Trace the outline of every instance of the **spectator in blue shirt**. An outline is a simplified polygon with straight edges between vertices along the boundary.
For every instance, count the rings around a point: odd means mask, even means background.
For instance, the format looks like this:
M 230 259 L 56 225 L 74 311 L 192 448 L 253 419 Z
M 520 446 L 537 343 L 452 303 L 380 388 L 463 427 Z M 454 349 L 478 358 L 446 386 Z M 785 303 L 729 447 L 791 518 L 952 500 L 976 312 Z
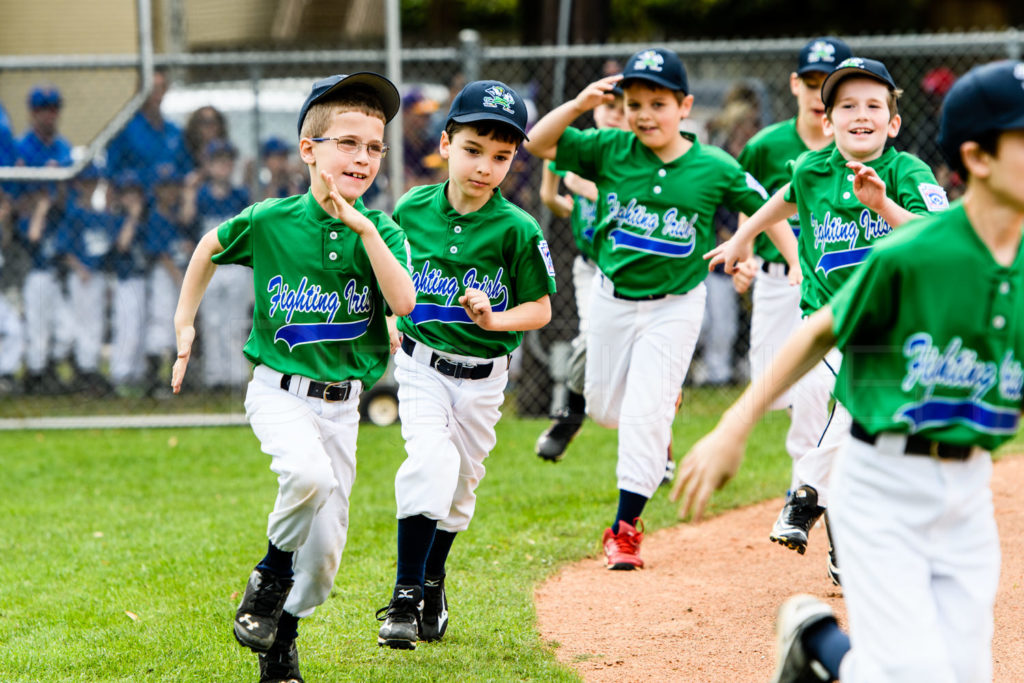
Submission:
M 111 315 L 111 354 L 109 370 L 110 378 L 118 395 L 126 397 L 138 396 L 142 390 L 144 359 L 143 335 L 146 321 L 146 271 L 148 263 L 142 242 L 145 195 L 141 177 L 133 170 L 126 170 L 118 177 L 112 178 L 108 192 L 108 203 L 118 218 L 120 226 L 110 259 L 110 268 L 114 275 Z

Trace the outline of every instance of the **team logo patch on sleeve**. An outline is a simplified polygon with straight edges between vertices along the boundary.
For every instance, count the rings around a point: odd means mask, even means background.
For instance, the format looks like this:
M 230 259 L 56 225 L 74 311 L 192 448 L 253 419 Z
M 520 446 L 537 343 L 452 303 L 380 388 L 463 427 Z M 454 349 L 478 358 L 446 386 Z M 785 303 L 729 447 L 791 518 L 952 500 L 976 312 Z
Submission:
M 548 244 L 546 240 L 540 240 L 538 244 L 538 249 L 543 259 L 549 276 L 553 278 L 555 277 L 555 271 Z
M 945 189 L 940 185 L 929 183 L 919 183 L 918 189 L 929 211 L 938 211 L 947 209 L 949 205 Z

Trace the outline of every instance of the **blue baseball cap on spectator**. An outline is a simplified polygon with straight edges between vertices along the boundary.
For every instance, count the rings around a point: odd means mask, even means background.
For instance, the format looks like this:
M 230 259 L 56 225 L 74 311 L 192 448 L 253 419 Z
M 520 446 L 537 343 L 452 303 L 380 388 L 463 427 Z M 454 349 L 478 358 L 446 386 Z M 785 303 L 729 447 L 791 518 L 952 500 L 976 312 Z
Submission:
M 217 156 L 226 156 L 237 157 L 237 150 L 231 143 L 226 140 L 220 139 L 214 139 L 209 142 L 204 150 L 207 158 L 211 159 Z
M 290 153 L 291 148 L 284 140 L 279 137 L 274 136 L 269 138 L 263 143 L 261 151 L 262 156 L 266 157 L 275 154 L 285 154 Z
M 397 89 L 393 83 L 383 76 L 372 72 L 360 72 L 350 75 L 340 74 L 320 79 L 313 84 L 311 91 L 301 108 L 298 119 L 298 130 L 300 135 L 305 117 L 310 107 L 317 102 L 325 100 L 329 95 L 338 93 L 342 89 L 358 85 L 367 87 L 377 95 L 381 102 L 386 122 L 390 122 L 401 106 L 401 98 Z
M 630 80 L 645 80 L 674 91 L 678 91 L 688 94 L 688 83 L 686 71 L 682 61 L 674 51 L 663 48 L 653 48 L 639 51 L 630 57 L 622 74 L 623 78 L 621 82 L 623 86 Z
M 829 36 L 812 39 L 800 50 L 798 65 L 796 72 L 800 76 L 813 72 L 829 73 L 835 69 L 837 65 L 854 56 L 851 49 L 843 40 Z
M 143 185 L 142 179 L 139 173 L 134 169 L 125 169 L 118 174 L 113 180 L 116 187 L 123 190 L 132 187 L 141 189 Z
M 52 86 L 36 86 L 30 92 L 28 98 L 28 103 L 30 108 L 35 109 L 50 107 L 56 107 L 58 108 L 62 106 L 62 97 L 58 89 Z
M 526 129 L 528 122 L 528 114 L 526 105 L 515 90 L 500 81 L 490 80 L 469 82 L 453 99 L 445 122 L 469 123 L 483 121 L 494 121 L 506 124 L 518 131 L 527 141 Z
M 856 57 L 851 57 L 838 64 L 834 70 L 828 75 L 822 84 L 821 97 L 826 108 L 831 106 L 835 89 L 842 80 L 853 76 L 866 77 L 877 81 L 887 86 L 890 91 L 896 91 L 896 85 L 884 64 L 878 60 Z
M 153 186 L 165 184 L 178 184 L 182 183 L 184 179 L 182 174 L 177 165 L 172 162 L 165 162 L 155 165 L 150 172 L 151 177 L 150 181 Z
M 99 167 L 95 162 L 91 162 L 86 165 L 74 176 L 74 180 L 89 181 L 98 180 L 103 176 Z
M 1024 129 L 1024 61 L 1002 60 L 973 68 L 953 84 L 943 102 L 938 143 L 941 151 L 948 161 L 955 166 L 961 165 L 960 148 L 963 142 L 971 141 L 990 133 L 1009 130 Z

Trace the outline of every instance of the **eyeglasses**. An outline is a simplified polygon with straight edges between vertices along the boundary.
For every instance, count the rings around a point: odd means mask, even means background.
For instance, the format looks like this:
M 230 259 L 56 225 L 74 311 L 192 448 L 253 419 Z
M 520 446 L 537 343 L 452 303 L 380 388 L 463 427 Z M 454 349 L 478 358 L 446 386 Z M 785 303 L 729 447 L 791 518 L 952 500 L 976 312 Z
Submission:
M 323 137 L 309 138 L 313 142 L 335 141 L 339 150 L 347 154 L 354 155 L 358 153 L 361 149 L 366 148 L 368 156 L 373 159 L 381 159 L 385 157 L 389 149 L 389 145 L 385 143 L 375 142 L 363 143 L 353 138 Z

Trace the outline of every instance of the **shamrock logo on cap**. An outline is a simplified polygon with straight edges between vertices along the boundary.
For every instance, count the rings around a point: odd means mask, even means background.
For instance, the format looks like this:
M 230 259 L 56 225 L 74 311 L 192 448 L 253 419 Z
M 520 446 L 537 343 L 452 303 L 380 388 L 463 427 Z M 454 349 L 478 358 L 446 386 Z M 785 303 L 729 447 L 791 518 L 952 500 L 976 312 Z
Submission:
M 835 46 L 826 41 L 816 41 L 811 47 L 807 59 L 807 63 L 828 62 L 834 62 Z
M 1022 87 L 1024 87 L 1024 63 L 1019 63 L 1015 65 L 1013 72 L 1014 77 L 1021 81 L 1022 81 Z
M 852 57 L 845 60 L 838 65 L 837 69 L 849 67 L 860 68 L 864 68 L 865 66 L 864 59 L 856 57 Z
M 510 114 L 515 113 L 512 107 L 515 103 L 513 95 L 506 89 L 498 85 L 494 85 L 485 90 L 486 95 L 483 99 L 483 104 L 485 107 L 496 108 L 500 107 L 506 112 Z
M 638 56 L 633 66 L 633 70 L 649 70 L 658 72 L 662 71 L 662 66 L 664 62 L 664 56 L 653 50 L 647 50 Z

